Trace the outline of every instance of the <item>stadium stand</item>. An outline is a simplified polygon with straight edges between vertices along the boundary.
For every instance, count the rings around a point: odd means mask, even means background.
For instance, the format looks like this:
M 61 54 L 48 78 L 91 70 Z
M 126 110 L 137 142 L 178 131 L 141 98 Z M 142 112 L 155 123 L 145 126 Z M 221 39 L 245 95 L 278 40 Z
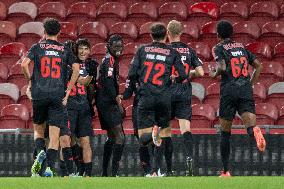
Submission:
M 17 31 L 16 26 L 13 22 L 7 21 L 0 21 L 0 46 L 1 46 L 8 43 L 14 42 L 16 38 L 17 33 L 16 33 Z
M 83 24 L 79 29 L 78 37 L 80 38 L 84 37 L 89 39 L 92 45 L 96 45 L 94 44 L 99 43 L 105 42 L 106 39 L 108 35 L 108 30 L 106 26 L 103 23 L 99 22 L 90 22 Z

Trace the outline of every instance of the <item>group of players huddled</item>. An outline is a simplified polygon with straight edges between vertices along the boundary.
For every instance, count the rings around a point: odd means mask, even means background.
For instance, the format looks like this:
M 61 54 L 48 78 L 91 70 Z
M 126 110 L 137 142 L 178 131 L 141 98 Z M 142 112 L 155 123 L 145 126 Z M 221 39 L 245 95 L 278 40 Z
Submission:
M 107 52 L 100 65 L 91 56 L 91 45 L 87 39 L 79 39 L 75 42 L 69 40 L 63 44 L 56 41 L 61 27 L 57 19 L 47 18 L 44 22 L 45 35 L 43 39 L 31 47 L 21 64 L 25 76 L 30 83 L 26 93 L 32 101 L 35 146 L 34 155 L 34 163 L 31 169 L 32 176 L 39 176 L 52 177 L 56 175 L 55 164 L 60 149 L 60 175 L 72 177 L 92 176 L 92 151 L 89 138 L 93 136 L 92 117 L 94 115 L 93 106 L 96 106 L 102 129 L 107 131 L 107 139 L 104 146 L 102 169 L 102 176 L 108 176 L 108 166 L 112 156 L 111 176 L 119 176 L 119 164 L 123 153 L 125 138 L 123 127 L 125 112 L 121 102 L 135 95 L 132 110 L 132 118 L 134 130 L 140 146 L 139 151 L 141 164 L 144 170 L 144 175 L 148 177 L 165 176 L 172 176 L 172 160 L 173 146 L 171 138 L 171 120 L 178 119 L 180 130 L 184 140 L 186 159 L 186 175 L 193 176 L 193 141 L 190 128 L 192 87 L 190 81 L 196 77 L 202 77 L 204 73 L 201 61 L 193 49 L 180 41 L 182 30 L 182 24 L 175 20 L 170 21 L 168 25 L 157 23 L 153 24 L 150 29 L 153 42 L 139 47 L 131 63 L 124 91 L 119 91 L 119 61 L 123 51 L 123 38 L 116 34 L 109 37 L 106 48 Z M 221 140 L 220 147 L 223 169 L 220 176 L 231 176 L 228 167 L 230 151 L 231 124 L 237 111 L 241 117 L 248 133 L 255 140 L 260 151 L 264 151 L 266 144 L 260 128 L 256 126 L 255 107 L 253 96 L 253 86 L 257 81 L 262 68 L 261 64 L 252 53 L 246 50 L 242 44 L 232 41 L 233 27 L 228 21 L 220 21 L 217 26 L 218 39 L 221 41 L 213 48 L 212 52 L 216 62 L 216 68 L 211 68 L 210 77 L 215 78 L 221 75 L 220 108 Z M 165 156 L 168 171 L 164 174 L 161 173 L 162 156 Z M 33 74 L 28 71 L 30 62 L 34 62 Z M 251 77 L 248 71 L 249 64 L 255 70 Z M 153 164 L 150 163 L 150 152 L 153 152 Z

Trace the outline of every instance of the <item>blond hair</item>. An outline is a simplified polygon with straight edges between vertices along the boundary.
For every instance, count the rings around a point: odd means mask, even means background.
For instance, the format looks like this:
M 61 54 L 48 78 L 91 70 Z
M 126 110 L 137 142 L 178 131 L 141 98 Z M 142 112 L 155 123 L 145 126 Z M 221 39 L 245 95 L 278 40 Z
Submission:
M 178 36 L 182 34 L 182 30 L 183 28 L 182 23 L 176 20 L 173 20 L 169 22 L 167 26 L 167 29 L 172 36 Z

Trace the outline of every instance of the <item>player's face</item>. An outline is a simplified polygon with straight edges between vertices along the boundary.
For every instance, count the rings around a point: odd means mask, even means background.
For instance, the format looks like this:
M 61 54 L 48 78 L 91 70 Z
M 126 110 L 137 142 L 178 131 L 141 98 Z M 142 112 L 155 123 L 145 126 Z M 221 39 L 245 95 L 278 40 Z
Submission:
M 124 46 L 122 41 L 114 41 L 110 47 L 111 54 L 114 56 L 119 57 L 122 53 Z
M 83 61 L 87 59 L 90 55 L 90 48 L 86 46 L 80 45 L 78 48 L 78 58 Z

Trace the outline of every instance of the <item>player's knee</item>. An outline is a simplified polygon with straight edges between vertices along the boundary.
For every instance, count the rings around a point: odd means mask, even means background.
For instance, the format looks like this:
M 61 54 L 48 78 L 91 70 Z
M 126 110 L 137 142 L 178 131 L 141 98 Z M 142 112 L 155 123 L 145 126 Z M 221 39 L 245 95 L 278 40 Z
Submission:
M 71 139 L 70 136 L 66 135 L 62 136 L 60 138 L 60 146 L 63 148 L 70 147 L 71 143 Z
M 88 137 L 81 137 L 80 140 L 80 144 L 83 149 L 85 149 L 90 148 L 90 142 Z

